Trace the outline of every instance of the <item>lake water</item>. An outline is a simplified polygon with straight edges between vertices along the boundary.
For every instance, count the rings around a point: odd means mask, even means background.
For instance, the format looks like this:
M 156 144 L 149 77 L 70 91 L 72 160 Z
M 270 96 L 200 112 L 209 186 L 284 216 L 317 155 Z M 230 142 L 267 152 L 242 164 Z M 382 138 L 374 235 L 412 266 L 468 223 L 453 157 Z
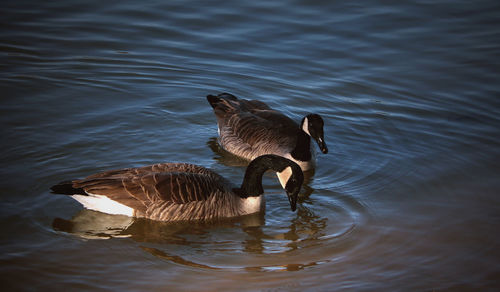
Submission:
M 0 284 L 6 290 L 91 290 L 176 291 L 180 290 L 351 291 L 496 291 L 500 288 L 500 79 L 499 1 L 421 1 L 403 4 L 396 0 L 357 4 L 346 1 L 46 1 L 19 1 L 0 3 L 0 90 L 1 152 L 0 183 Z M 246 166 L 219 151 L 216 141 L 217 133 L 215 117 L 204 96 L 227 91 L 242 98 L 260 99 L 298 121 L 309 112 L 320 113 L 325 120 L 325 138 L 330 152 L 317 155 L 317 170 L 301 191 L 297 212 L 292 212 L 275 176 L 270 173 L 264 177 L 267 205 L 266 213 L 212 224 L 190 223 L 168 224 L 86 211 L 73 199 L 50 194 L 49 187 L 62 180 L 82 177 L 104 170 L 174 161 L 190 162 L 211 168 L 239 185 Z

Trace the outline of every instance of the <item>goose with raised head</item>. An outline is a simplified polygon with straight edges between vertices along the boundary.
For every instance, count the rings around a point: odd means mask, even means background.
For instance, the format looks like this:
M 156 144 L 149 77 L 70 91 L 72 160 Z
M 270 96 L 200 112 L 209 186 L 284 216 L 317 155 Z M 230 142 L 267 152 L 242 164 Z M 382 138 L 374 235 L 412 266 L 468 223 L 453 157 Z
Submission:
M 223 93 L 218 95 L 208 95 L 207 100 L 213 108 L 218 124 L 219 142 L 223 149 L 239 157 L 249 160 L 264 154 L 275 154 L 290 159 L 298 164 L 304 172 L 315 167 L 314 152 L 311 148 L 311 137 L 316 141 L 323 154 L 329 153 L 324 138 L 324 122 L 319 114 L 309 114 L 303 118 L 300 125 L 280 112 L 272 109 L 266 103 L 256 100 L 239 99 L 230 93 Z
M 280 181 L 287 194 L 292 211 L 296 210 L 297 198 L 303 182 L 303 174 L 299 166 L 291 160 L 275 155 L 263 155 L 253 160 L 247 167 L 243 181 L 240 187 L 236 187 L 229 181 L 213 171 L 197 165 L 182 163 L 165 163 L 142 167 L 107 171 L 95 174 L 82 179 L 62 182 L 51 187 L 52 193 L 69 195 L 82 204 L 85 208 L 111 214 L 118 214 L 155 220 L 164 221 L 197 220 L 209 220 L 240 216 L 259 212 L 264 209 L 264 202 L 262 182 L 262 177 L 265 171 L 270 170 L 283 173 L 287 179 Z

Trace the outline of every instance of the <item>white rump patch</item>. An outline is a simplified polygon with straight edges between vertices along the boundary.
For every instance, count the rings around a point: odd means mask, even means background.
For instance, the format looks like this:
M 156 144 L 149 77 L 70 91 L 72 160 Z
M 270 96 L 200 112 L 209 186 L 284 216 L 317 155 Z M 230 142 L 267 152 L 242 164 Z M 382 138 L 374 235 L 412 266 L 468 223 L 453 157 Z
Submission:
M 281 172 L 277 172 L 277 175 L 281 184 L 283 188 L 284 190 L 286 185 L 286 184 L 291 176 L 292 174 L 292 170 L 290 166 L 288 166 Z
M 302 130 L 310 136 L 311 136 L 308 128 L 308 118 L 306 117 L 305 116 L 304 121 L 302 125 Z
M 263 195 L 261 195 L 257 197 L 250 197 L 241 199 L 241 210 L 242 214 L 241 215 L 251 214 L 255 213 L 260 212 L 264 201 Z
M 71 197 L 78 201 L 80 203 L 86 208 L 92 210 L 115 215 L 124 215 L 132 217 L 134 213 L 134 209 L 131 208 L 125 205 L 112 200 L 105 196 L 101 195 L 89 194 L 88 196 L 82 195 L 72 195 Z

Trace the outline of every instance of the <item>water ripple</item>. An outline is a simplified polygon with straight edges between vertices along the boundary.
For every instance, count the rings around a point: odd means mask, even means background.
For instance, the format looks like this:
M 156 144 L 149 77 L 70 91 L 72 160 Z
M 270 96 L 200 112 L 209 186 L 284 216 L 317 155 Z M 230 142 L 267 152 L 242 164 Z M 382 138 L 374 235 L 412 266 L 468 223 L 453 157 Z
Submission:
M 104 4 L 99 1 L 39 2 L 24 0 L 2 3 L 0 42 L 1 123 L 2 149 L 0 156 L 2 241 L 2 281 L 16 289 L 21 282 L 35 289 L 65 286 L 86 289 L 171 290 L 177 288 L 199 290 L 202 282 L 206 290 L 241 289 L 241 282 L 249 283 L 251 289 L 330 290 L 488 290 L 496 285 L 498 254 L 498 181 L 495 177 L 500 151 L 498 81 L 498 1 L 462 2 L 443 1 L 368 5 L 322 1 L 248 1 L 227 5 L 218 1 L 118 2 Z M 274 175 L 265 175 L 267 213 L 213 224 L 170 224 L 105 216 L 86 211 L 70 199 L 49 195 L 49 186 L 63 179 L 82 177 L 102 170 L 170 161 L 192 162 L 210 167 L 236 183 L 241 181 L 246 163 L 222 155 L 215 142 L 216 121 L 204 96 L 224 91 L 261 100 L 298 121 L 311 111 L 325 117 L 325 138 L 331 153 L 317 156 L 318 166 L 301 191 L 297 213 L 291 212 Z M 137 275 L 132 283 L 123 271 Z

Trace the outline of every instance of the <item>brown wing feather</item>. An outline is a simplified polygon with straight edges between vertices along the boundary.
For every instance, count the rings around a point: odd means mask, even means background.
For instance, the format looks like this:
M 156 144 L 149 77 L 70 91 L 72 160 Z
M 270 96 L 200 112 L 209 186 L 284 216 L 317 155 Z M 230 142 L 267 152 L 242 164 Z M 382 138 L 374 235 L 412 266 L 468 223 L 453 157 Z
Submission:
M 189 202 L 206 200 L 207 198 L 218 190 L 224 191 L 227 187 L 227 183 L 206 175 L 193 173 L 169 173 L 167 174 L 157 174 L 156 177 L 157 182 L 154 186 L 155 190 L 155 201 L 171 201 L 177 204 L 184 204 Z
M 142 176 L 149 173 L 174 172 L 178 172 L 199 173 L 221 177 L 218 174 L 208 169 L 201 166 L 185 163 L 160 163 L 136 168 L 130 168 L 111 170 L 98 173 L 89 176 L 84 179 L 102 178 L 106 178 L 111 179 L 116 178 L 133 177 Z
M 237 136 L 243 141 L 251 146 L 255 145 L 260 142 L 284 138 L 288 140 L 283 142 L 286 144 L 293 144 L 299 131 L 299 127 L 294 121 L 283 115 L 274 111 L 263 110 L 253 113 L 244 112 L 236 113 L 230 118 L 226 120 L 225 129 L 231 129 L 232 135 Z M 283 136 L 285 133 L 295 133 L 287 137 Z
M 196 165 L 177 163 L 165 163 L 142 167 L 108 171 L 95 174 L 81 180 L 77 180 L 73 182 L 73 187 L 78 188 L 83 188 L 86 192 L 99 195 L 103 195 L 115 201 L 128 206 L 139 212 L 144 214 L 150 205 L 159 201 L 166 202 L 171 202 L 175 204 L 183 204 L 194 201 L 201 201 L 205 200 L 217 190 L 224 190 L 228 188 L 229 182 L 211 170 Z
M 270 135 L 278 135 L 285 132 L 296 134 L 299 130 L 298 124 L 290 118 L 279 112 L 274 110 L 262 101 L 255 100 L 238 99 L 231 95 L 228 97 L 220 96 L 220 102 L 216 104 L 215 111 L 220 127 L 227 127 L 232 128 L 235 134 L 240 133 L 243 140 L 252 145 L 252 141 L 251 137 L 255 138 L 255 133 L 264 133 L 269 132 Z

